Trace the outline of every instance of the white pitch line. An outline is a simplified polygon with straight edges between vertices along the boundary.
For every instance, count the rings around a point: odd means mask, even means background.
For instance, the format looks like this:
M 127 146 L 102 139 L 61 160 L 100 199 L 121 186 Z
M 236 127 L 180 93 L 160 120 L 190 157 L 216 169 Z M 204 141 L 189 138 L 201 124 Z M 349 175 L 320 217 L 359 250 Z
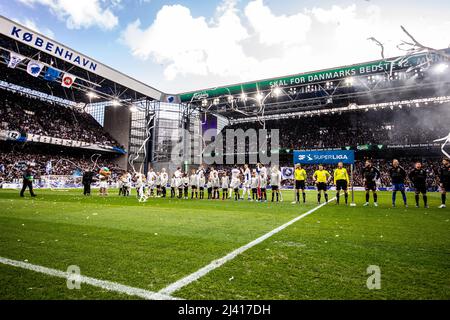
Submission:
M 97 279 L 80 275 L 73 275 L 66 272 L 20 261 L 12 260 L 4 257 L 0 257 L 0 263 L 2 264 L 25 269 L 44 274 L 55 277 L 67 279 L 75 279 L 79 282 L 111 291 L 122 293 L 133 296 L 135 296 L 150 300 L 179 300 L 176 298 L 156 292 L 149 291 L 124 285 L 118 283 Z
M 159 293 L 165 295 L 170 295 L 176 291 L 206 275 L 211 271 L 221 266 L 227 262 L 233 259 L 240 254 L 258 244 L 262 242 L 268 238 L 281 231 L 294 223 L 311 214 L 336 198 L 333 198 L 328 201 L 291 220 L 254 240 L 243 246 L 231 252 L 223 257 L 213 261 L 209 264 L 195 272 L 169 285 L 158 292 Z

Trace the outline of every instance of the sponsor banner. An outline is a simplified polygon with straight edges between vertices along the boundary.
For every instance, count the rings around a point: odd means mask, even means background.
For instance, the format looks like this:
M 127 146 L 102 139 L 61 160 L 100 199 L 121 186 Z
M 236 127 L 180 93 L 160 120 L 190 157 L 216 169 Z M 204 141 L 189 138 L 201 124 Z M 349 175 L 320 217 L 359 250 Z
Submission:
M 194 92 L 189 92 L 180 94 L 181 102 L 185 102 L 198 101 L 204 99 L 232 95 L 238 95 L 244 92 L 254 92 L 262 90 L 267 90 L 274 87 L 286 87 L 302 85 L 306 85 L 319 82 L 336 80 L 349 77 L 374 75 L 374 74 L 406 69 L 423 64 L 430 58 L 434 61 L 439 61 L 442 59 L 439 55 L 432 53 L 424 53 L 413 55 L 405 59 L 398 57 L 384 60 L 380 60 L 348 66 L 311 72 L 288 76 L 238 84 L 222 87 L 212 88 Z M 444 49 L 443 52 L 450 53 L 450 49 Z
M 294 168 L 292 167 L 281 167 L 281 171 L 282 177 L 283 180 L 290 179 L 294 179 Z
M 441 147 L 441 144 L 437 143 L 425 143 L 421 144 L 399 144 L 385 146 L 388 148 L 386 149 L 399 149 L 418 148 L 428 148 Z
M 355 160 L 353 150 L 341 150 L 319 151 L 315 150 L 307 151 L 302 151 L 294 150 L 294 164 L 300 163 L 303 164 L 337 164 L 338 162 L 342 162 L 345 164 L 353 164 Z
M 11 68 L 16 68 L 16 66 L 20 64 L 26 57 L 23 56 L 19 54 L 14 52 L 10 52 L 10 58 L 8 63 L 8 67 Z

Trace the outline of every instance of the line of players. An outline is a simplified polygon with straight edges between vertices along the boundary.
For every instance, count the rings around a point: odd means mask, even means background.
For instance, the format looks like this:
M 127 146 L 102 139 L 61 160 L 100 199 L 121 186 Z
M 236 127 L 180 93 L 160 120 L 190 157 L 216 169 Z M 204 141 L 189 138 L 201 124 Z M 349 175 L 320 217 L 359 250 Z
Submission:
M 138 198 L 143 201 L 152 196 L 161 197 L 168 197 L 167 190 L 167 186 L 169 186 L 171 198 L 189 199 L 189 190 L 191 190 L 190 199 L 205 199 L 205 191 L 207 199 L 229 199 L 234 197 L 234 200 L 246 199 L 252 201 L 267 201 L 267 195 L 266 188 L 269 182 L 272 189 L 272 201 L 282 201 L 282 195 L 280 191 L 282 177 L 281 172 L 276 165 L 271 168 L 270 178 L 265 167 L 259 163 L 253 172 L 246 163 L 243 168 L 234 167 L 231 171 L 229 176 L 226 172 L 220 172 L 213 167 L 209 167 L 209 173 L 202 165 L 197 169 L 192 169 L 190 174 L 183 173 L 180 167 L 176 169 L 169 182 L 169 176 L 164 168 L 159 174 L 150 168 L 146 177 L 141 174 L 137 174 L 135 183 L 138 194 Z M 125 182 L 121 177 L 124 186 L 128 187 L 131 183 L 129 175 L 124 175 Z M 243 192 L 242 196 L 240 193 L 241 185 Z
M 272 167 L 269 176 L 266 167 L 259 163 L 253 171 L 247 164 L 242 168 L 234 167 L 231 171 L 231 177 L 225 172 L 220 172 L 213 167 L 209 168 L 209 175 L 203 166 L 191 170 L 191 174 L 183 173 L 181 167 L 177 169 L 170 179 L 165 169 L 158 173 L 151 168 L 146 177 L 141 174 L 136 174 L 135 183 L 139 198 L 144 202 L 149 196 L 167 197 L 167 186 L 170 186 L 170 198 L 197 199 L 204 199 L 206 189 L 208 199 L 230 199 L 234 196 L 234 200 L 246 199 L 253 201 L 267 201 L 266 187 L 270 184 L 272 192 L 272 201 L 283 201 L 282 194 L 280 190 L 282 177 L 281 172 L 276 165 Z M 404 204 L 407 207 L 407 202 L 405 190 L 405 181 L 408 176 L 414 187 L 416 207 L 419 207 L 420 194 L 422 194 L 424 207 L 428 208 L 427 187 L 427 173 L 421 162 L 417 162 L 414 169 L 408 173 L 400 165 L 398 160 L 394 159 L 388 173 L 391 179 L 393 188 L 392 197 L 392 204 L 395 208 L 397 191 L 401 193 Z M 321 164 L 312 176 L 318 192 L 316 201 L 320 203 L 323 195 L 326 202 L 328 202 L 328 189 L 332 179 L 336 189 L 336 204 L 340 204 L 340 192 L 344 192 L 345 204 L 348 204 L 348 190 L 350 186 L 350 177 L 343 163 L 339 163 L 332 176 Z M 377 186 L 376 181 L 380 179 L 381 175 L 380 171 L 374 167 L 371 161 L 367 159 L 362 175 L 366 192 L 366 201 L 363 206 L 369 206 L 370 193 L 372 191 L 374 206 L 378 206 Z M 300 203 L 300 192 L 304 203 L 306 201 L 306 186 L 307 174 L 300 164 L 296 164 L 294 172 L 295 188 L 295 199 L 292 203 Z M 441 208 L 446 208 L 446 191 L 450 189 L 450 164 L 448 159 L 443 159 L 439 176 L 441 191 Z M 123 183 L 120 189 L 122 194 L 127 195 L 132 183 L 131 175 L 126 174 L 119 180 Z M 242 195 L 239 193 L 242 185 Z

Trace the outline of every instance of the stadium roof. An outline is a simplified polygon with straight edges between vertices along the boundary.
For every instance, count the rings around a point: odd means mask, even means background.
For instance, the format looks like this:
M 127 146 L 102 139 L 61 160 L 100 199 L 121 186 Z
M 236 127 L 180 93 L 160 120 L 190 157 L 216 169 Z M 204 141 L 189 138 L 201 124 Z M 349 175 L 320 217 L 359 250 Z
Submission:
M 73 101 L 85 103 L 106 101 L 114 99 L 122 101 L 131 101 L 144 99 L 161 100 L 166 97 L 162 92 L 151 87 L 64 45 L 0 15 L 0 52 L 2 57 L 0 65 L 0 80 L 37 90 L 54 96 Z M 26 74 L 27 63 L 31 60 L 38 61 L 48 68 L 53 68 L 61 72 L 56 81 L 43 81 L 45 70 L 36 78 Z M 27 58 L 18 65 L 15 69 L 7 68 L 11 52 L 19 54 Z M 71 88 L 65 88 L 61 86 L 61 80 L 64 73 L 68 73 L 77 77 Z
M 181 102 L 194 104 L 205 110 L 233 119 L 249 117 L 261 114 L 261 105 L 264 104 L 264 115 L 293 112 L 313 109 L 334 107 L 351 103 L 365 104 L 370 103 L 380 103 L 397 100 L 430 97 L 450 94 L 450 76 L 448 72 L 434 72 L 432 66 L 442 63 L 444 58 L 440 55 L 432 52 L 425 52 L 419 54 L 390 58 L 335 68 L 321 70 L 262 80 L 182 93 L 179 96 Z M 440 51 L 450 54 L 450 48 Z

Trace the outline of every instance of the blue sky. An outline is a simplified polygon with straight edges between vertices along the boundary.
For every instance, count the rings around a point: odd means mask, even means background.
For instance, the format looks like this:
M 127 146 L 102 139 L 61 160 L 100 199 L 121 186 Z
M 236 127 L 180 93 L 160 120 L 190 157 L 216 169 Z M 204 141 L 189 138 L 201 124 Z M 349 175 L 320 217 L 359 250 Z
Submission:
M 253 0 L 164 1 L 148 0 L 11 0 L 0 2 L 0 14 L 17 21 L 48 36 L 165 92 L 173 93 L 239 82 L 284 75 L 377 59 L 380 57 L 378 48 L 366 38 L 373 36 L 385 43 L 387 54 L 394 56 L 402 53 L 395 46 L 405 38 L 398 27 L 402 24 L 426 45 L 441 48 L 450 46 L 450 2 L 441 0 L 416 1 L 358 0 L 351 1 Z

